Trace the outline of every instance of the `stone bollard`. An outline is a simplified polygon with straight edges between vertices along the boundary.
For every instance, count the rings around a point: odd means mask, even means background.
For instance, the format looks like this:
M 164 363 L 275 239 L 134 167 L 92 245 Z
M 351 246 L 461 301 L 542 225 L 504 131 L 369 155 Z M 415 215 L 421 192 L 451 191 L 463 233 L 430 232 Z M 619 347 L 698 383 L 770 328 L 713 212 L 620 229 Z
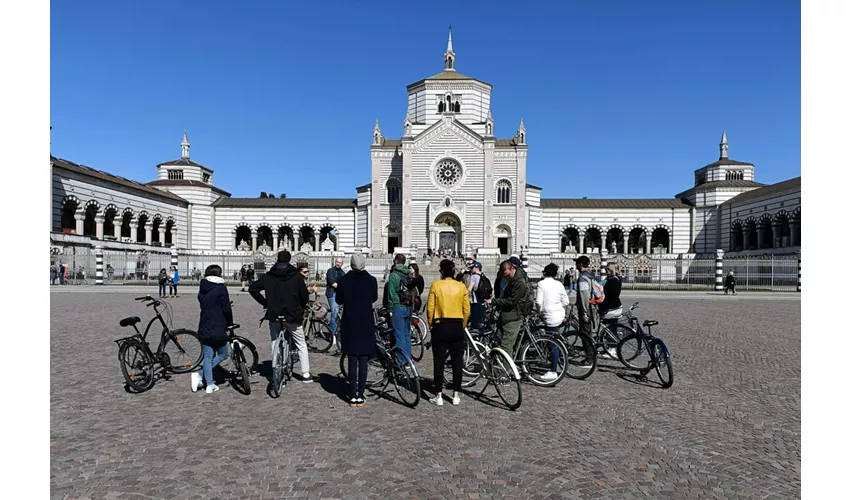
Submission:
M 714 287 L 715 291 L 723 291 L 724 286 L 723 265 L 723 258 L 724 252 L 721 248 L 716 250 L 715 269 L 715 285 Z
M 410 249 L 411 254 L 410 255 L 410 264 L 416 264 L 416 259 L 418 250 L 418 246 L 415 244 L 413 244 Z
M 96 272 L 95 285 L 104 285 L 103 276 L 103 250 L 102 246 L 95 246 Z
M 171 266 L 177 267 L 178 263 L 178 254 L 177 250 L 175 246 L 171 246 Z
M 524 252 L 525 251 L 521 249 L 521 251 L 520 258 L 523 270 L 526 271 L 526 275 L 528 271 L 528 258 Z
M 601 249 L 600 266 L 600 279 L 604 281 L 607 277 L 608 253 L 608 249 Z

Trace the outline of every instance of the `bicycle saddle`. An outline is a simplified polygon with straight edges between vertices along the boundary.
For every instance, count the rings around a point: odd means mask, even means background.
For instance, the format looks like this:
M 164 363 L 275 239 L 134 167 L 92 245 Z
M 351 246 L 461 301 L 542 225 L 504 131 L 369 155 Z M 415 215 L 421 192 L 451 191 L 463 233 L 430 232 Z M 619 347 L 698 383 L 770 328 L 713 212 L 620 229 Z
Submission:
M 121 327 L 126 327 L 134 325 L 140 322 L 141 320 L 139 317 L 135 316 L 131 317 L 127 317 L 121 320 L 120 321 L 119 323 Z
M 236 330 L 236 329 L 240 328 L 240 325 L 238 324 L 232 324 L 228 326 L 228 329 L 232 330 Z
M 643 322 L 643 326 L 645 327 L 649 327 L 657 325 L 659 322 L 655 320 L 646 320 Z

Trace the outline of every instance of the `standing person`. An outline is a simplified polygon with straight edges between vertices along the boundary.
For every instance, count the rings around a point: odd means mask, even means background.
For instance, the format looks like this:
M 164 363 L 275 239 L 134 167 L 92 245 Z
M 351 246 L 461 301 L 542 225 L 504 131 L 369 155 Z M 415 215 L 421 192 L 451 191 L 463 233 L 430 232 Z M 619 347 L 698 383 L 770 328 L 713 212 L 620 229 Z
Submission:
M 734 272 L 730 270 L 725 279 L 724 284 L 724 294 L 728 294 L 731 289 L 733 295 L 736 295 L 735 287 L 736 285 L 736 280 L 734 276 Z
M 297 265 L 297 272 L 303 277 L 304 281 L 307 286 L 308 293 L 312 293 L 317 291 L 319 287 L 309 287 L 309 262 L 302 262 Z
M 336 257 L 334 264 L 326 273 L 326 289 L 325 293 L 330 310 L 330 319 L 329 324 L 330 330 L 335 339 L 339 343 L 337 323 L 339 312 L 339 304 L 335 301 L 335 296 L 338 286 L 338 282 L 346 273 L 342 270 L 343 262 L 343 257 Z
M 593 275 L 589 269 L 590 259 L 586 256 L 582 255 L 575 259 L 576 267 L 579 274 L 577 282 L 577 293 L 576 304 L 580 331 L 590 336 L 592 332 L 592 323 L 590 303 L 593 291 Z
M 564 286 L 568 294 L 572 293 L 573 287 L 573 279 L 572 268 L 568 269 L 570 270 L 565 271 L 564 276 Z
M 244 292 L 246 291 L 247 283 L 248 280 L 247 265 L 243 265 L 240 271 L 241 291 Z
M 522 277 L 517 266 L 509 260 L 503 262 L 500 266 L 500 274 L 494 289 L 495 297 L 484 302 L 490 304 L 500 309 L 499 323 L 502 329 L 501 347 L 512 356 L 522 323 L 522 313 L 521 308 L 528 291 L 526 282 Z
M 308 353 L 303 328 L 304 309 L 309 301 L 309 295 L 305 281 L 291 264 L 291 255 L 289 251 L 284 250 L 278 253 L 277 260 L 273 267 L 258 280 L 250 285 L 248 290 L 252 297 L 266 309 L 266 318 L 269 322 L 270 335 L 272 348 L 281 333 L 281 326 L 277 318 L 283 315 L 285 327 L 292 335 L 298 350 L 302 372 L 302 381 L 308 383 L 313 381 L 310 372 Z M 273 366 L 277 361 L 275 356 L 272 356 Z
M 233 323 L 231 304 L 225 281 L 221 276 L 223 270 L 217 264 L 206 267 L 205 277 L 200 284 L 198 298 L 200 305 L 200 317 L 198 331 L 203 351 L 203 364 L 202 369 L 203 381 L 200 372 L 191 372 L 191 388 L 194 393 L 201 387 L 202 383 L 206 382 L 206 394 L 220 390 L 213 379 L 213 368 L 229 357 L 227 327 Z
M 394 331 L 395 345 L 411 359 L 411 337 L 410 333 L 411 311 L 409 301 L 402 301 L 398 294 L 398 288 L 409 278 L 409 268 L 405 265 L 406 257 L 402 254 L 397 254 L 394 259 L 394 267 L 390 270 L 384 290 L 384 304 L 387 310 L 391 315 L 391 321 Z
M 376 351 L 375 328 L 372 305 L 378 298 L 377 280 L 365 270 L 366 258 L 360 253 L 351 256 L 351 270 L 336 282 L 334 302 L 344 307 L 341 323 L 341 349 L 348 357 L 349 405 L 355 407 L 360 407 L 365 404 L 364 393 L 367 377 L 369 356 L 374 356 Z
M 63 263 L 59 262 L 58 273 L 58 278 L 60 286 L 65 284 L 65 275 L 66 269 Z
M 160 298 L 166 298 L 166 286 L 168 282 L 169 278 L 168 274 L 165 268 L 162 268 L 158 275 L 159 295 Z
M 463 356 L 465 337 L 464 327 L 470 317 L 470 302 L 468 290 L 463 284 L 454 279 L 455 263 L 446 259 L 440 262 L 440 271 L 442 279 L 431 285 L 427 306 L 427 315 L 432 334 L 432 344 L 434 360 L 434 372 L 435 394 L 429 401 L 438 406 L 443 406 L 442 392 L 446 357 L 451 352 L 452 372 L 452 405 L 460 404 L 459 392 L 462 380 Z
M 619 266 L 615 263 L 611 263 L 607 265 L 608 276 L 603 287 L 604 298 L 602 302 L 598 304 L 597 311 L 601 322 L 606 325 L 616 324 L 623 312 L 622 305 L 620 298 L 622 286 L 621 278 L 619 274 Z M 611 346 L 608 350 L 608 355 L 613 359 L 617 359 L 616 348 Z
M 171 272 L 169 276 L 170 288 L 170 297 L 177 297 L 177 287 L 179 283 L 179 273 L 176 266 L 171 266 Z
M 543 268 L 543 279 L 538 283 L 535 301 L 538 310 L 544 322 L 544 328 L 547 334 L 556 334 L 566 316 L 566 308 L 569 304 L 569 298 L 563 284 L 555 278 L 558 272 L 558 265 L 551 263 Z M 559 360 L 559 351 L 556 345 L 552 345 L 552 359 L 551 369 L 540 378 L 546 381 L 556 380 L 558 376 L 557 371 Z
M 483 330 L 485 318 L 485 308 L 484 303 L 478 292 L 480 286 L 482 275 L 482 264 L 476 261 L 472 263 L 471 273 L 469 279 L 469 283 L 467 287 L 470 303 L 470 327 L 477 330 Z
M 247 270 L 247 279 L 249 288 L 254 283 L 255 279 L 255 271 L 252 266 L 253 265 L 249 264 Z
M 416 292 L 413 298 L 413 312 L 417 314 L 421 311 L 422 305 L 421 296 L 424 291 L 425 285 L 424 278 L 421 276 L 418 264 L 412 262 L 409 267 L 411 276 L 414 280 L 416 288 Z

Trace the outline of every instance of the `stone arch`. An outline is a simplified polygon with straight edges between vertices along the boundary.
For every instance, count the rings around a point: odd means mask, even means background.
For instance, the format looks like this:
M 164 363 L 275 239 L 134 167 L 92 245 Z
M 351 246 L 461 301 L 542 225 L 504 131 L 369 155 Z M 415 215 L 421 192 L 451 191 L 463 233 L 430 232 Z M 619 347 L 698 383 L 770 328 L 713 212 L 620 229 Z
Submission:
M 758 224 L 758 229 L 761 235 L 759 247 L 760 249 L 769 248 L 774 248 L 775 241 L 773 227 L 773 223 L 774 219 L 771 214 L 765 213 L 759 217 Z
M 76 222 L 76 212 L 82 208 L 80 201 L 75 195 L 66 195 L 63 199 L 61 203 L 60 230 L 64 232 L 69 231 L 76 232 L 77 227 Z
M 512 196 L 513 184 L 510 179 L 503 177 L 496 180 L 494 184 L 494 191 L 496 194 L 496 204 L 510 204 L 512 201 Z
M 758 249 L 757 237 L 758 233 L 757 222 L 755 218 L 751 216 L 744 221 L 743 228 L 744 238 L 743 249 L 745 250 Z
M 774 248 L 791 247 L 792 226 L 791 228 L 791 218 L 787 211 L 781 210 L 775 214 L 773 219 L 774 229 Z
M 312 250 L 317 250 L 316 233 L 315 226 L 309 222 L 303 222 L 298 229 L 298 238 L 299 242 L 298 247 L 298 251 L 306 252 L 305 245 L 309 244 Z
M 252 245 L 252 229 L 250 225 L 243 221 L 235 224 L 233 229 L 234 233 L 234 247 L 239 250 L 250 250 Z
M 83 225 L 83 235 L 90 236 L 96 236 L 96 218 L 100 210 L 100 203 L 92 198 L 91 200 L 87 201 L 83 209 L 84 216 Z
M 393 204 L 401 204 L 402 182 L 398 177 L 392 176 L 385 181 L 384 185 L 386 196 L 386 202 Z
M 129 207 L 125 207 L 122 211 L 121 216 L 121 221 L 120 236 L 123 238 L 131 238 L 131 228 L 132 222 L 135 216 L 135 213 L 133 209 Z
M 589 253 L 591 248 L 597 252 L 601 251 L 602 244 L 602 235 L 605 234 L 602 227 L 596 224 L 590 224 L 585 227 L 583 234 L 584 234 L 584 248 L 581 253 Z
M 560 252 L 566 252 L 568 248 L 573 248 L 576 252 L 580 252 L 580 238 L 583 234 L 581 228 L 574 224 L 567 224 L 562 229 L 560 233 Z
M 624 228 L 619 224 L 614 223 L 608 226 L 605 233 L 606 237 L 605 244 L 608 250 L 614 254 L 626 251 L 626 234 Z
M 729 247 L 731 251 L 739 251 L 744 249 L 744 245 L 743 224 L 740 219 L 736 219 L 730 226 L 730 245 Z
M 653 229 L 650 240 L 650 246 L 653 251 L 657 251 L 663 253 L 668 253 L 672 251 L 671 242 L 671 232 L 669 227 L 665 224 L 656 224 Z
M 334 251 L 338 250 L 338 232 L 336 227 L 333 223 L 327 222 L 321 225 L 320 227 L 318 245 L 319 243 L 319 249 L 322 249 L 322 246 L 325 240 L 328 240 L 332 243 Z
M 629 227 L 627 244 L 628 246 L 628 253 L 641 254 L 639 253 L 649 252 L 647 244 L 650 240 L 650 232 L 646 226 L 642 224 L 636 223 Z
M 287 250 L 291 252 L 295 251 L 295 231 L 292 225 L 286 221 L 278 225 L 276 229 L 276 236 L 278 240 L 279 249 L 283 250 Z
M 103 232 L 104 236 L 115 237 L 115 221 L 118 216 L 120 212 L 118 208 L 115 204 L 109 203 L 104 209 L 104 216 L 105 216 Z
M 791 228 L 790 234 L 791 242 L 790 241 L 791 246 L 800 246 L 801 236 L 801 208 L 797 207 L 791 214 L 790 220 Z
M 155 243 L 162 243 L 162 234 L 163 216 L 159 213 L 155 213 L 152 218 L 151 227 L 151 241 Z
M 274 244 L 274 232 L 270 224 L 266 222 L 261 222 L 256 225 L 255 230 L 257 238 L 256 241 L 256 248 L 258 249 L 265 245 L 267 248 L 272 249 Z
M 150 220 L 150 216 L 146 210 L 141 210 L 137 217 L 137 229 L 136 242 L 142 243 L 146 242 L 146 233 L 151 230 L 149 224 Z

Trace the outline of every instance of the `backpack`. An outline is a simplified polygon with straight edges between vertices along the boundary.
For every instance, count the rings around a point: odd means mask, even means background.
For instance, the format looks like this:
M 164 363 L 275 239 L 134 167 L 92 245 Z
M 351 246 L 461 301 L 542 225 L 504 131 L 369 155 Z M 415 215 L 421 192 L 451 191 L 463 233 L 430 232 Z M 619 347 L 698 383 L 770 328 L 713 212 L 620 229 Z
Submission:
M 602 285 L 597 280 L 593 279 L 591 282 L 591 297 L 589 301 L 592 304 L 598 304 L 604 301 L 604 290 Z
M 418 291 L 415 279 L 409 275 L 405 275 L 398 271 L 394 270 L 391 272 L 397 272 L 400 276 L 399 285 L 396 291 L 400 304 L 403 305 L 412 306 L 414 301 L 414 297 L 418 295 Z
M 493 288 L 491 283 L 489 279 L 482 273 L 480 276 L 480 280 L 477 289 L 475 290 L 476 296 L 479 302 L 481 302 L 492 297 L 493 295 Z

